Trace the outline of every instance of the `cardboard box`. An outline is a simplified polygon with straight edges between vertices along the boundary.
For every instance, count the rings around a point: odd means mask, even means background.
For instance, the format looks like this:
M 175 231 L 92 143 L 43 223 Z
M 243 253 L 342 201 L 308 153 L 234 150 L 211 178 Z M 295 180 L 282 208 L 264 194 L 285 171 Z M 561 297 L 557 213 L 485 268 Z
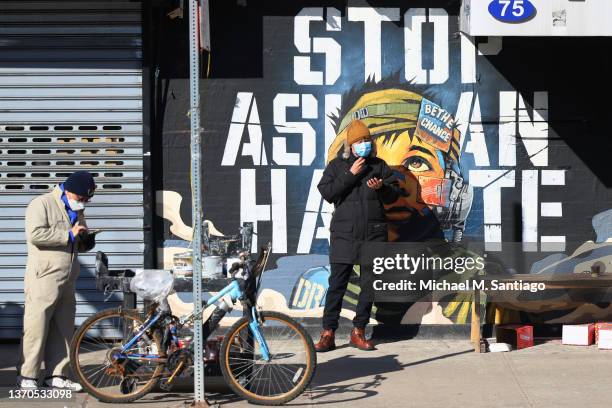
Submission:
M 597 344 L 599 349 L 612 349 L 612 328 L 603 328 L 605 329 L 600 329 L 598 342 Z
M 612 330 L 612 323 L 604 322 L 599 322 L 595 324 L 595 343 L 598 343 L 599 335 L 599 331 L 602 330 Z
M 534 345 L 533 327 L 529 325 L 513 324 L 508 324 L 506 325 L 500 325 L 496 326 L 496 341 L 499 343 L 508 343 L 515 349 L 521 349 L 531 347 Z
M 594 344 L 595 324 L 584 324 L 582 325 L 563 325 L 562 332 L 562 343 L 566 345 L 577 345 L 588 346 Z

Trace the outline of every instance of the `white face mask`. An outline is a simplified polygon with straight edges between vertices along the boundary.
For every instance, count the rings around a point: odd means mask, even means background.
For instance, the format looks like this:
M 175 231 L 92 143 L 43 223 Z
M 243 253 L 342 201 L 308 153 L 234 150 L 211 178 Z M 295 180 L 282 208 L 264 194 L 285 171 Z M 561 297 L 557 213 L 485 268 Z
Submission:
M 84 209 L 85 208 L 85 204 L 82 202 L 72 199 L 68 199 L 68 203 L 70 207 L 73 211 L 80 211 Z

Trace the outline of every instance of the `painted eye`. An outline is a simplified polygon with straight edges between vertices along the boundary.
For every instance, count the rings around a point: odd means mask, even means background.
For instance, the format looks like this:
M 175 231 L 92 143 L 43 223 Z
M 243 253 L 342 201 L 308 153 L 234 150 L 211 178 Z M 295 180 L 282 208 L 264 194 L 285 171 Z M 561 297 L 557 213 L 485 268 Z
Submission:
M 431 170 L 432 168 L 428 161 L 421 157 L 415 156 L 407 159 L 404 165 L 412 172 L 422 172 Z

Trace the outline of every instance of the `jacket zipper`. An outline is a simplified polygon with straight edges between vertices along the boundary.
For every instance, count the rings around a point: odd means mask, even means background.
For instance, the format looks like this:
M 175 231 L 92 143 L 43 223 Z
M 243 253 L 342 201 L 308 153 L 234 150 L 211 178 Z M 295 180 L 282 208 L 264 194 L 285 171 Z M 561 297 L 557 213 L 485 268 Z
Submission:
M 364 220 L 363 226 L 364 226 L 362 233 L 362 241 L 365 242 L 367 238 L 368 221 L 367 216 L 368 203 L 367 196 L 367 186 L 364 187 L 363 182 L 360 182 L 360 194 L 361 198 L 360 209 L 362 214 L 362 220 Z M 365 166 L 369 167 L 366 162 Z

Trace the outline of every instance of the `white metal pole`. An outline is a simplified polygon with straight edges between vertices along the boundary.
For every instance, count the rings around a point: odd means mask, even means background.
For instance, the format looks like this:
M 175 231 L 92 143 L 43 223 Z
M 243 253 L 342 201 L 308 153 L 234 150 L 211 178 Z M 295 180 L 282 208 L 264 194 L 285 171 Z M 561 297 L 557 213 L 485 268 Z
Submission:
M 201 174 L 200 111 L 199 78 L 200 78 L 199 61 L 198 5 L 197 0 L 189 0 L 189 37 L 190 69 L 190 116 L 191 138 L 191 177 L 192 199 L 192 216 L 193 236 L 192 240 L 193 260 L 193 292 L 195 320 L 194 321 L 194 406 L 205 404 L 204 369 L 204 360 L 203 355 L 204 343 L 202 327 L 202 292 L 201 288 L 202 278 L 202 235 Z

